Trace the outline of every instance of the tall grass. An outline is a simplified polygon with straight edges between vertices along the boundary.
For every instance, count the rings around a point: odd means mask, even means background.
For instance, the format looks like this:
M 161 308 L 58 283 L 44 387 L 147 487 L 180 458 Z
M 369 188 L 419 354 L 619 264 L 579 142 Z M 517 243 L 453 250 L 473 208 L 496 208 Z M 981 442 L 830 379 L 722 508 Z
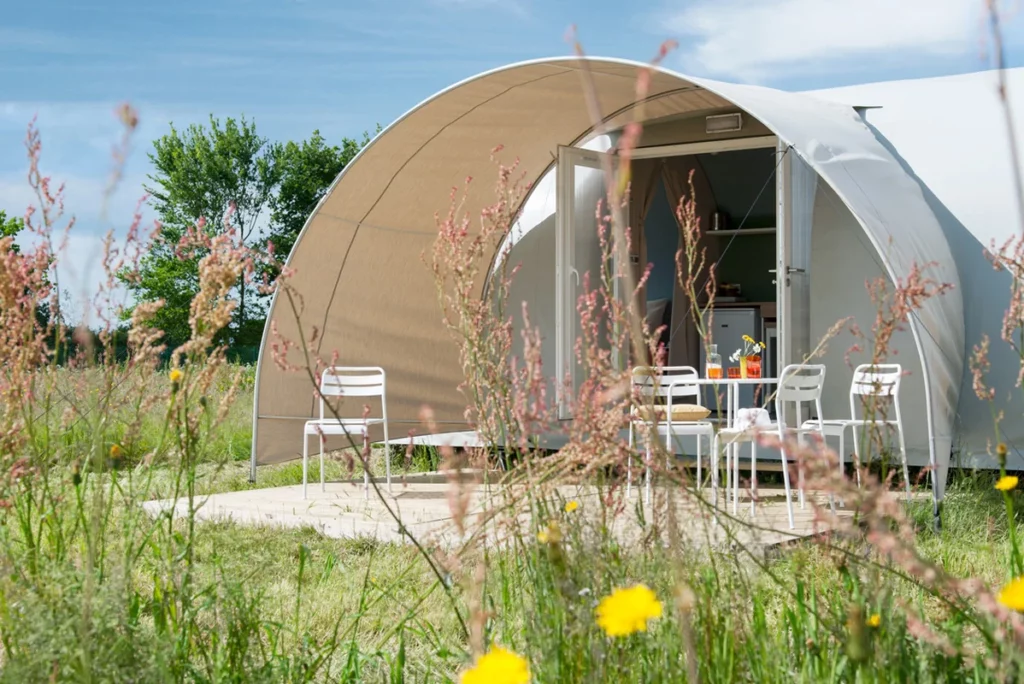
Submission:
M 771 550 L 758 543 L 756 526 L 715 505 L 672 460 L 654 433 L 641 430 L 639 452 L 650 451 L 658 484 L 653 505 L 643 506 L 623 490 L 635 454 L 621 436 L 631 413 L 649 401 L 633 393 L 632 364 L 664 368 L 664 351 L 638 314 L 639 283 L 624 269 L 631 233 L 621 213 L 628 189 L 628 163 L 607 177 L 608 199 L 597 208 L 604 267 L 585 276 L 575 357 L 586 373 L 572 400 L 575 419 L 555 453 L 538 448 L 536 435 L 559 429 L 529 310 L 510 311 L 511 264 L 489 275 L 486 266 L 515 218 L 526 188 L 515 164 L 497 161 L 496 201 L 479 217 L 465 216 L 456 191 L 427 261 L 435 278 L 442 315 L 461 354 L 468 417 L 495 447 L 469 452 L 376 453 L 357 441 L 329 464 L 333 478 L 351 474 L 374 458 L 392 458 L 424 468 L 479 466 L 478 482 L 453 477 L 448 497 L 463 542 L 441 547 L 413 535 L 388 497 L 371 483 L 408 543 L 325 539 L 310 530 L 273 530 L 199 521 L 197 513 L 207 493 L 246 487 L 253 371 L 231 365 L 215 340 L 232 318 L 234 284 L 255 274 L 257 256 L 235 245 L 229 223 L 219 232 L 199 222 L 178 247 L 202 257 L 200 291 L 191 310 L 192 339 L 174 352 L 166 369 L 159 333 L 149 325 L 161 302 L 139 305 L 129 313 L 129 361 L 117 361 L 111 345 L 125 303 L 116 301 L 115 275 L 131 277 L 150 240 L 136 219 L 123 246 L 109 241 L 104 263 L 109 279 L 94 304 L 103 315 L 97 346 L 82 345 L 64 368 L 49 340 L 63 340 L 55 261 L 62 235 L 61 195 L 39 170 L 41 142 L 32 128 L 26 144 L 38 203 L 29 225 L 41 238 L 36 249 L 18 253 L 0 239 L 0 450 L 4 460 L 0 500 L 0 677 L 7 681 L 286 682 L 311 681 L 522 681 L 553 682 L 1013 681 L 1020 674 L 1024 597 L 996 589 L 1022 573 L 1015 482 L 972 473 L 950 485 L 942 534 L 933 533 L 928 504 L 902 502 L 890 492 L 891 479 L 857 463 L 861 484 L 838 472 L 836 456 L 822 444 L 786 443 L 794 477 L 802 475 L 808 488 L 842 499 L 855 516 L 836 520 L 819 500 L 810 503 L 830 533 Z M 891 335 L 923 302 L 947 291 L 920 266 L 904 281 L 873 288 L 880 315 L 864 340 L 876 361 L 888 358 Z M 311 393 L 330 358 L 314 358 L 304 342 L 312 337 L 286 270 L 275 286 L 305 335 L 279 343 L 277 362 L 309 379 Z M 679 204 L 685 246 L 678 256 L 681 284 L 695 302 L 705 262 L 697 244 L 701 233 L 691 196 Z M 269 467 L 260 485 L 299 483 L 299 465 Z M 164 496 L 185 502 L 183 515 L 150 514 L 140 504 Z M 517 315 L 522 321 L 524 356 L 509 364 Z M 634 121 L 618 151 L 627 160 L 640 132 Z M 881 442 L 865 434 L 867 456 L 884 456 Z M 710 305 L 691 311 L 704 332 Z M 636 91 L 642 100 L 651 75 L 641 71 Z M 126 136 L 138 122 L 132 111 L 124 111 Z M 484 508 L 471 509 L 470 494 L 483 494 Z M 984 398 L 984 363 L 979 359 L 978 390 Z M 583 70 L 588 97 L 597 97 Z

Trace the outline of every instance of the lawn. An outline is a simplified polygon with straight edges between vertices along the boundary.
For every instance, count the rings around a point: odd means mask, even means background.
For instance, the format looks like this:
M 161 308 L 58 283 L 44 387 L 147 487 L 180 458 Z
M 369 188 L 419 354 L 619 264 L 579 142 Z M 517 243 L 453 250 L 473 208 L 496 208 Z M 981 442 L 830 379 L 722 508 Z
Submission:
M 501 547 L 419 551 L 411 544 L 382 544 L 369 539 L 328 540 L 311 530 L 286 530 L 217 523 L 150 521 L 137 511 L 140 500 L 183 493 L 181 463 L 144 463 L 86 473 L 74 465 L 55 466 L 20 484 L 0 532 L 5 572 L 0 589 L 5 681 L 157 681 L 454 681 L 472 662 L 471 652 L 492 641 L 526 658 L 535 681 L 685 681 L 695 673 L 700 681 L 998 681 L 1017 662 L 1010 643 L 990 642 L 984 620 L 921 581 L 901 578 L 908 569 L 887 561 L 866 538 L 805 542 L 768 557 L 641 540 L 628 546 L 614 540 L 594 511 L 566 511 L 542 491 L 515 505 L 529 505 L 539 521 L 557 520 L 557 536 L 526 530 Z M 991 475 L 961 472 L 952 477 L 941 536 L 932 532 L 930 505 L 912 506 L 913 548 L 955 577 L 976 577 L 997 587 L 1007 580 L 1011 546 L 1004 502 Z M 250 487 L 247 462 L 251 387 L 235 392 L 226 381 L 213 384 L 209 404 L 232 397 L 223 422 L 191 474 L 193 495 Z M 661 616 L 646 623 L 646 631 L 610 638 L 598 624 L 596 609 L 601 597 L 638 582 L 650 587 L 662 607 Z M 301 483 L 300 463 L 261 467 L 258 487 Z M 147 417 L 135 443 L 141 453 L 159 441 L 158 421 Z M 350 476 L 338 458 L 331 462 L 330 477 Z M 687 525 L 688 521 L 648 520 L 641 525 Z M 64 448 L 89 448 L 85 438 Z

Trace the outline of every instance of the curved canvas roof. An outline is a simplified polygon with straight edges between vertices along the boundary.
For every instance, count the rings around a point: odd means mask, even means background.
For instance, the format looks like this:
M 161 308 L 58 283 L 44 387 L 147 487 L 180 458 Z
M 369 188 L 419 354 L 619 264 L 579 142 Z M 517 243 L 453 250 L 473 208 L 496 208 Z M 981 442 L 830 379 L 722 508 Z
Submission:
M 550 165 L 557 146 L 574 144 L 592 132 L 576 58 L 543 60 L 514 65 L 474 77 L 432 97 L 387 128 L 344 170 L 308 221 L 288 261 L 296 273 L 292 283 L 302 295 L 301 318 L 306 335 L 312 325 L 320 331 L 315 351 L 328 358 L 337 349 L 342 364 L 384 366 L 388 373 L 388 407 L 394 436 L 419 423 L 421 406 L 429 404 L 442 425 L 463 427 L 464 400 L 456 388 L 461 379 L 456 349 L 440 319 L 431 274 L 421 259 L 436 234 L 434 212 L 445 208 L 450 188 L 462 186 L 467 176 L 481 179 L 470 186 L 464 209 L 470 217 L 494 201 L 489 151 L 498 143 L 517 156 L 528 179 L 538 179 Z M 692 78 L 659 68 L 653 76 L 644 115 L 651 119 L 682 113 L 738 106 L 773 132 L 818 172 L 859 221 L 892 279 L 904 278 L 913 264 L 935 263 L 931 277 L 959 286 L 959 279 L 946 238 L 919 185 L 851 107 L 796 94 Z M 963 368 L 964 350 L 962 299 L 957 288 L 951 295 L 930 300 L 911 324 L 924 367 L 932 455 L 947 463 Z M 262 353 L 257 375 L 254 464 L 298 458 L 301 446 L 301 422 L 314 414 L 314 398 L 307 376 L 285 372 Z M 612 126 L 629 120 L 634 106 L 638 63 L 591 58 L 588 64 L 598 91 L 602 115 Z M 299 338 L 295 312 L 287 301 L 275 297 L 267 324 L 289 339 Z
M 989 357 L 994 371 L 986 379 L 1008 419 L 1002 422 L 1000 435 L 1010 448 L 1010 467 L 1024 468 L 1024 423 L 1017 419 L 1024 413 L 1024 394 L 1016 384 L 1016 372 L 1021 362 L 1014 350 L 1000 339 L 1001 323 L 1009 302 L 1010 274 L 994 271 L 983 250 L 1021 234 L 1022 218 L 1017 202 L 1005 115 L 998 93 L 998 75 L 994 70 L 933 78 L 868 84 L 807 93 L 815 97 L 849 105 L 866 105 L 874 107 L 865 113 L 867 122 L 925 187 L 925 197 L 942 225 L 961 276 L 962 300 L 972 304 L 965 309 L 965 332 L 967 348 L 979 343 L 984 333 L 993 339 Z M 990 466 L 995 463 L 986 453 L 994 434 L 991 408 L 971 391 L 971 369 L 965 364 L 959 405 L 955 422 L 958 448 L 967 461 Z M 1024 68 L 1006 69 L 1007 93 L 1018 134 L 1024 129 Z M 1018 151 L 1024 159 L 1024 142 L 1018 137 Z

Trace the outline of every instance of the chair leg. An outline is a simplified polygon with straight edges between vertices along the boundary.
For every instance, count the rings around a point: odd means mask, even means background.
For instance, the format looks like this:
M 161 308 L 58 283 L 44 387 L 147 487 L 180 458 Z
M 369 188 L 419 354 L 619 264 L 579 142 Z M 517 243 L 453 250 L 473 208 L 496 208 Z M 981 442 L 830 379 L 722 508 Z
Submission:
M 733 448 L 733 444 L 727 444 L 724 449 L 725 461 L 725 475 L 724 492 L 723 505 L 727 511 L 732 489 L 732 468 Z
M 780 451 L 782 462 L 787 511 L 789 526 L 792 531 L 795 527 L 791 491 L 787 459 L 784 446 Z
M 840 474 L 845 477 L 845 425 L 839 435 L 839 464 Z M 839 503 L 840 507 L 845 508 L 845 501 L 840 498 Z
M 899 441 L 902 460 L 903 476 L 904 476 L 907 501 L 910 502 L 911 498 L 911 492 L 906 449 L 902 423 L 898 422 L 896 427 L 897 427 Z
M 738 515 L 739 479 L 740 481 L 739 451 L 738 447 L 734 456 L 733 469 L 733 514 Z
M 799 502 L 801 509 L 805 509 L 806 505 L 805 500 L 805 493 L 804 489 L 805 481 L 805 476 L 802 457 L 797 460 L 798 476 Z M 804 445 L 803 432 L 798 433 L 798 445 L 802 451 L 804 446 Z
M 626 497 L 629 498 L 631 490 L 632 458 L 635 442 L 634 431 L 634 427 L 631 421 L 629 428 L 629 447 L 627 459 L 627 478 Z
M 696 474 L 697 484 L 696 489 L 700 490 L 702 486 L 702 482 L 701 463 L 702 455 L 701 451 L 702 435 L 698 434 L 697 436 L 696 457 Z
M 718 467 L 720 452 L 720 436 L 716 433 L 712 440 L 712 452 L 710 456 L 709 465 L 711 472 L 712 500 L 712 505 L 717 505 L 719 476 Z
M 862 465 L 858 433 L 858 425 L 851 425 L 854 447 L 854 460 L 857 478 L 858 489 L 861 485 L 861 463 Z
M 365 499 L 369 500 L 370 465 L 369 432 L 364 430 L 364 437 L 363 452 L 367 455 L 364 465 L 364 485 Z
M 672 462 L 674 459 L 674 446 L 675 446 L 671 424 L 671 422 L 669 422 L 666 427 L 666 472 L 672 469 Z
M 304 432 L 303 439 L 304 443 L 303 448 L 303 499 L 308 498 L 308 435 Z
M 321 435 L 318 440 L 320 450 L 319 454 L 320 466 L 320 480 L 322 493 L 326 491 L 325 482 L 325 466 L 324 447 L 325 438 Z
M 391 454 L 390 449 L 389 433 L 386 421 L 384 424 L 384 451 L 386 467 L 386 481 L 389 494 L 393 494 L 392 489 L 390 467 Z
M 651 498 L 651 457 L 652 457 L 650 444 L 649 441 L 645 447 L 645 495 L 644 493 L 645 504 L 649 505 Z
M 757 496 L 757 473 L 756 469 L 757 455 L 757 445 L 756 440 L 751 442 L 751 518 L 753 519 L 755 515 L 755 503 Z

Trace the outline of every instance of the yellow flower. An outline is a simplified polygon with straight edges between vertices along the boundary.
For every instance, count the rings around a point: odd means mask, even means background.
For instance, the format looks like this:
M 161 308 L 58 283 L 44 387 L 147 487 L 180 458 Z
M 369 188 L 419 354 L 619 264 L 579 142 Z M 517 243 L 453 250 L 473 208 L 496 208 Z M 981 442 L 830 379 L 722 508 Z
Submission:
M 998 480 L 995 486 L 996 489 L 1002 491 L 1009 491 L 1014 489 L 1017 487 L 1019 480 L 1017 476 L 1004 476 Z
M 652 590 L 642 583 L 627 589 L 617 589 L 601 600 L 596 610 L 598 624 L 610 637 L 625 636 L 640 631 L 646 631 L 648 621 L 662 617 L 663 608 Z
M 867 620 L 867 625 L 874 628 L 878 628 L 881 623 L 881 616 L 877 613 L 873 613 Z
M 742 339 L 747 342 L 754 344 L 755 340 L 751 337 L 748 335 L 743 335 Z
M 566 503 L 564 507 L 565 512 L 570 513 L 576 511 L 579 507 L 579 503 L 575 500 L 571 500 Z
M 183 375 L 182 371 L 178 368 L 174 368 L 169 372 L 169 377 L 172 383 L 177 383 L 182 379 Z
M 109 452 L 110 458 L 115 459 L 121 457 L 123 453 L 123 449 L 117 444 L 113 444 L 110 448 Z
M 547 524 L 546 528 L 540 530 L 537 537 L 539 542 L 545 544 L 558 544 L 561 540 L 561 531 L 556 522 L 552 521 Z
M 461 684 L 529 684 L 531 677 L 529 666 L 524 658 L 513 652 L 493 644 L 489 651 L 484 655 L 477 659 L 473 667 L 463 672 L 460 677 Z
M 998 601 L 1006 607 L 1020 612 L 1024 612 L 1024 576 L 1014 579 L 1003 587 L 998 596 Z

